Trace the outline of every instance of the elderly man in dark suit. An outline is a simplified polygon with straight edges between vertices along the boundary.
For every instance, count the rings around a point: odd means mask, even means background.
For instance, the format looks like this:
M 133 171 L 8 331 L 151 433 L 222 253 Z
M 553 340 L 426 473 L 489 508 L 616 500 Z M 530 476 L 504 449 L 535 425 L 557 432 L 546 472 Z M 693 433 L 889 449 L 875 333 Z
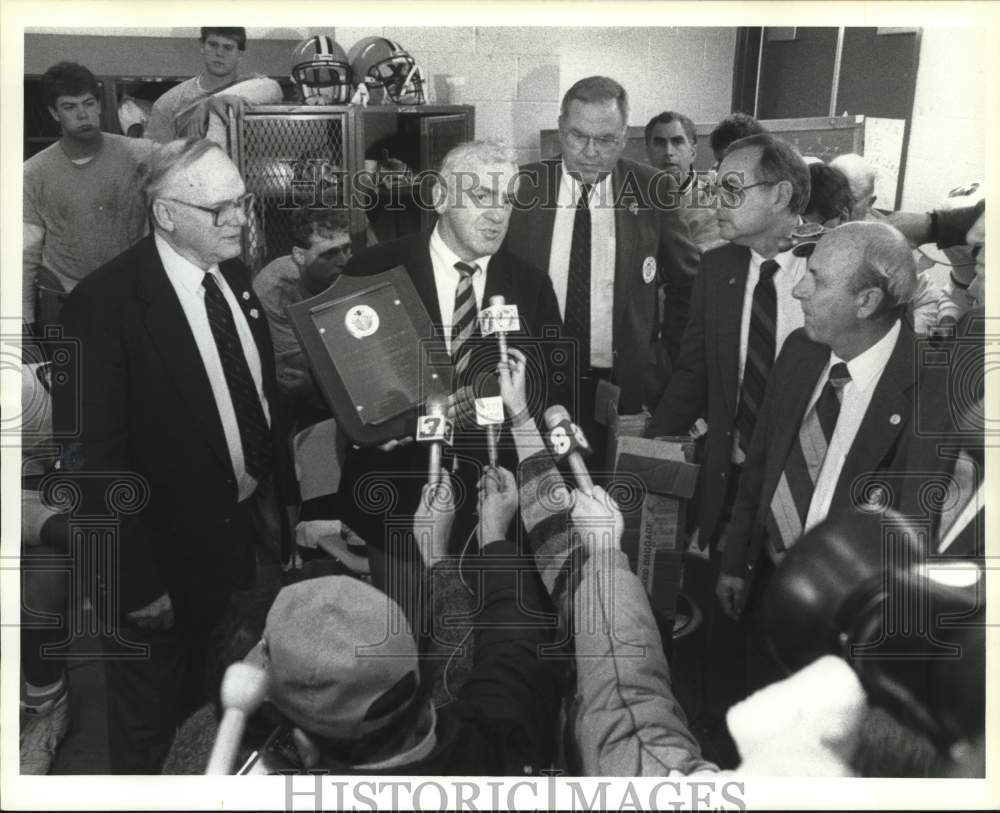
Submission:
M 530 336 L 538 337 L 547 325 L 557 332 L 561 321 L 555 296 L 547 275 L 504 250 L 503 245 L 517 188 L 517 169 L 512 152 L 492 142 L 471 142 L 456 147 L 444 158 L 436 183 L 434 200 L 439 219 L 433 231 L 374 246 L 354 257 L 345 269 L 346 275 L 368 275 L 403 266 L 409 275 L 453 364 L 455 388 L 470 388 L 475 395 L 499 394 L 498 387 L 483 389 L 488 379 L 494 379 L 498 359 L 496 339 L 480 336 L 476 316 L 493 295 L 504 295 L 506 303 L 518 305 L 521 327 L 508 338 L 514 347 Z M 386 541 L 384 507 L 368 508 L 364 496 L 366 475 L 390 481 L 396 494 L 396 511 L 403 516 L 414 513 L 428 462 L 428 448 L 405 438 L 374 448 L 348 450 L 342 481 L 354 485 L 355 493 L 345 501 L 342 518 L 369 543 L 369 552 L 381 550 Z M 461 536 L 472 517 L 472 501 L 481 467 L 486 460 L 484 431 L 476 427 L 457 433 L 453 453 L 446 455 L 445 467 L 457 473 L 465 488 L 460 488 L 455 537 Z M 535 404 L 552 403 L 558 397 L 552 383 L 555 371 L 535 367 L 542 374 L 533 377 Z
M 119 610 L 107 656 L 110 766 L 114 773 L 156 773 L 177 725 L 203 698 L 206 639 L 232 592 L 254 583 L 258 554 L 276 563 L 289 552 L 288 517 L 282 507 L 297 500 L 278 401 L 270 335 L 247 270 L 237 258 L 251 200 L 234 163 L 212 142 L 189 140 L 166 144 L 151 159 L 145 190 L 154 232 L 84 280 L 69 297 L 61 314 L 66 337 L 80 341 L 80 365 L 54 387 L 54 425 L 68 425 L 79 407 L 79 436 L 64 450 L 63 467 L 79 479 L 86 504 L 98 509 L 106 496 L 95 473 L 125 473 L 143 478 L 147 503 L 139 514 L 121 523 L 116 543 L 119 568 L 108 587 L 110 606 Z M 148 645 L 148 656 L 126 658 L 118 648 L 124 641 Z
M 655 406 L 667 382 L 687 319 L 691 282 L 698 268 L 698 252 L 679 213 L 680 197 L 674 177 L 621 157 L 626 143 L 629 108 L 627 94 L 618 81 L 594 75 L 576 82 L 563 97 L 559 120 L 561 157 L 522 167 L 517 206 L 510 220 L 509 251 L 549 274 L 564 317 L 565 334 L 577 340 L 578 395 L 575 413 L 597 452 L 604 446 L 594 421 L 598 382 L 609 381 L 621 388 L 619 414 L 635 414 Z M 596 406 L 603 420 L 608 407 L 603 398 Z M 598 454 L 595 466 L 604 461 Z
M 799 224 L 810 194 L 810 177 L 806 164 L 788 144 L 765 133 L 734 142 L 722 160 L 717 178 L 721 204 L 717 212 L 721 236 L 730 242 L 703 255 L 692 298 L 690 318 L 673 375 L 647 427 L 647 436 L 686 434 L 699 417 L 707 420 L 708 428 L 698 490 L 699 545 L 716 558 L 718 537 L 731 509 L 769 371 L 787 336 L 803 324 L 802 311 L 791 292 L 805 273 L 807 260 L 786 247 L 788 234 Z
M 915 266 L 908 243 L 899 232 L 884 223 L 861 222 L 844 224 L 821 238 L 809 260 L 807 273 L 794 288 L 801 303 L 806 324 L 788 338 L 771 374 L 741 480 L 733 515 L 722 539 L 723 554 L 717 593 L 727 615 L 738 616 L 747 604 L 751 579 L 754 597 L 760 595 L 773 568 L 807 530 L 841 511 L 867 504 L 874 510 L 888 495 L 885 491 L 858 488 L 865 475 L 899 469 L 912 427 L 915 397 L 914 336 L 902 317 L 916 286 Z

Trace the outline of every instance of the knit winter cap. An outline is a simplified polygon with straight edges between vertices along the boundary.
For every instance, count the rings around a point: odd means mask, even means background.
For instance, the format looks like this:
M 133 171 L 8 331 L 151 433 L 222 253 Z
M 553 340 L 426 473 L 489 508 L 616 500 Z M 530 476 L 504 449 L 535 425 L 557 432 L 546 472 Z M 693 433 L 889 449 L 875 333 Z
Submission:
M 333 739 L 354 740 L 384 728 L 411 706 L 419 686 L 417 645 L 402 609 L 388 595 L 366 583 L 345 575 L 307 580 L 284 588 L 278 595 L 268 615 L 262 645 L 269 682 L 269 700 L 296 725 L 308 732 Z

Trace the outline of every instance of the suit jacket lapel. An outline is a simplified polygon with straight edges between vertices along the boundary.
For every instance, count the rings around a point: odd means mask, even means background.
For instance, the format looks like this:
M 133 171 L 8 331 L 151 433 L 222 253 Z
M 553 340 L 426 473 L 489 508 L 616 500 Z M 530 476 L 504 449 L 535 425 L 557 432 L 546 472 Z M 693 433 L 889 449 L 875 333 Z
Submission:
M 716 356 L 728 413 L 735 416 L 738 403 L 739 356 L 742 312 L 749 260 L 749 248 L 730 244 L 725 251 L 718 274 L 713 277 L 715 288 L 713 298 L 715 306 L 714 332 L 717 351 Z
M 274 353 L 262 306 L 252 288 L 249 270 L 238 260 L 231 260 L 220 264 L 220 269 L 235 297 L 251 330 L 260 357 L 264 391 L 269 403 L 273 405 L 278 396 L 276 379 L 271 372 L 270 356 Z
M 561 158 L 557 158 L 540 162 L 540 173 L 538 179 L 527 176 L 520 182 L 528 184 L 528 188 L 524 197 L 534 208 L 523 222 L 528 226 L 527 233 L 528 245 L 533 246 L 531 254 L 538 269 L 548 273 L 552 239 L 559 191 L 563 172 Z
M 429 245 L 430 234 L 422 234 L 413 244 L 406 262 L 406 268 L 422 301 L 435 327 L 441 330 L 442 320 Z
M 263 354 L 267 343 L 265 321 L 252 291 L 251 284 L 247 270 L 241 263 L 234 261 L 226 261 L 220 265 L 220 271 L 226 280 L 242 310 L 258 348 L 259 352 Z
M 231 461 L 216 403 L 197 345 L 180 303 L 162 265 L 153 239 L 150 235 L 145 240 L 146 253 L 137 271 L 137 295 L 148 304 L 144 322 L 151 338 L 158 349 L 163 363 L 184 399 L 190 406 L 194 424 L 204 435 L 210 447 L 230 467 Z
M 619 160 L 611 174 L 612 202 L 615 207 L 615 267 L 613 313 L 613 324 L 618 325 L 628 303 L 635 277 L 639 274 L 641 268 L 636 261 L 635 252 L 638 245 L 639 210 L 630 209 L 623 205 L 619 205 L 625 180 L 622 165 Z
M 833 505 L 851 505 L 851 490 L 855 479 L 880 468 L 902 431 L 912 431 L 914 375 L 914 333 L 903 324 L 892 354 L 873 393 L 867 410 L 844 462 L 833 498 Z

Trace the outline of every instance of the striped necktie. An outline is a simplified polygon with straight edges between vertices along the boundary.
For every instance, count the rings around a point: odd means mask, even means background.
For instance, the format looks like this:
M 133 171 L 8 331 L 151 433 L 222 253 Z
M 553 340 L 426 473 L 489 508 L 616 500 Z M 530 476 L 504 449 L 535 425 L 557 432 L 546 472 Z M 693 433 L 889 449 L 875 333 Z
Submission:
M 577 340 L 579 349 L 580 367 L 584 369 L 590 368 L 591 308 L 591 214 L 589 208 L 589 196 L 593 185 L 580 183 L 581 193 L 574 216 L 569 263 L 565 312 L 565 329 L 568 336 Z
M 735 422 L 739 435 L 739 448 L 746 454 L 763 398 L 768 375 L 775 359 L 777 300 L 774 277 L 780 266 L 775 260 L 765 260 L 760 267 L 760 275 L 753 292 L 748 336 L 747 353 Z
M 851 379 L 846 363 L 840 362 L 832 366 L 828 380 L 815 404 L 807 413 L 800 427 L 797 443 L 793 444 L 780 479 L 773 495 L 767 520 L 767 534 L 775 552 L 781 554 L 797 541 L 802 535 L 814 490 L 839 416 L 843 388 Z
M 271 462 L 271 440 L 267 422 L 256 386 L 251 374 L 230 307 L 214 276 L 210 273 L 205 273 L 202 284 L 205 290 L 205 306 L 213 337 L 217 347 L 238 425 L 246 472 L 259 483 L 267 477 Z
M 451 330 L 451 358 L 456 371 L 462 373 L 469 360 L 469 352 L 462 352 L 463 346 L 474 333 L 478 316 L 478 310 L 473 283 L 473 277 L 479 266 L 459 261 L 454 266 L 461 276 L 456 287 Z

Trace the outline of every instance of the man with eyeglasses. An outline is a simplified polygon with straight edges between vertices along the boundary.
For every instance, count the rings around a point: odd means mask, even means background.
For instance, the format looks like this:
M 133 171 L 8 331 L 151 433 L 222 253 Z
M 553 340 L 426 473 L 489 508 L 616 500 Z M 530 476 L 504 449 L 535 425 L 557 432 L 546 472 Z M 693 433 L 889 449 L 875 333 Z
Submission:
M 200 49 L 204 62 L 204 69 L 200 74 L 173 87 L 157 99 L 152 108 L 145 133 L 146 137 L 161 142 L 166 142 L 177 138 L 213 136 L 217 140 L 216 130 L 208 128 L 208 117 L 212 111 L 224 117 L 229 107 L 241 108 L 253 104 L 276 104 L 281 102 L 283 94 L 277 82 L 260 73 L 241 74 L 239 69 L 247 43 L 246 29 L 242 27 L 202 27 L 200 31 Z
M 594 75 L 577 81 L 563 97 L 559 120 L 560 157 L 521 167 L 519 190 L 507 241 L 511 252 L 550 276 L 564 321 L 564 333 L 578 341 L 577 419 L 594 449 L 594 469 L 604 468 L 605 428 L 608 412 L 607 381 L 619 387 L 618 414 L 637 414 L 656 405 L 667 381 L 687 318 L 691 282 L 698 265 L 698 251 L 678 213 L 679 203 L 675 180 L 670 175 L 622 157 L 626 142 L 629 109 L 626 90 L 613 79 Z
M 53 426 L 73 438 L 62 450 L 62 469 L 80 485 L 84 511 L 108 514 L 107 473 L 141 482 L 133 505 L 120 507 L 112 552 L 116 567 L 107 578 L 106 648 L 110 771 L 114 773 L 157 773 L 177 724 L 204 700 L 204 659 L 208 633 L 222 614 L 231 592 L 253 585 L 259 561 L 274 573 L 290 552 L 289 517 L 281 507 L 297 503 L 297 490 L 291 469 L 267 323 L 239 255 L 251 200 L 235 165 L 217 145 L 204 139 L 165 144 L 151 158 L 144 190 L 154 232 L 85 279 L 67 299 L 62 316 L 65 337 L 80 347 L 80 356 L 63 381 L 53 381 Z M 137 644 L 149 647 L 143 657 L 135 657 Z
M 311 208 L 302 207 L 293 211 L 291 221 L 292 250 L 290 254 L 273 259 L 254 278 L 253 287 L 263 305 L 273 341 L 279 389 L 295 404 L 317 398 L 308 365 L 286 312 L 287 307 L 324 291 L 336 280 L 351 257 L 351 241 L 349 215 L 345 209 Z
M 730 243 L 704 253 L 692 296 L 691 317 L 673 375 L 646 431 L 649 437 L 686 434 L 700 417 L 708 422 L 708 431 L 700 475 L 698 523 L 700 546 L 716 556 L 716 541 L 735 497 L 738 480 L 770 368 L 786 337 L 803 323 L 803 314 L 791 291 L 805 271 L 806 260 L 785 249 L 789 233 L 802 222 L 801 214 L 810 198 L 810 176 L 806 164 L 788 144 L 766 133 L 735 141 L 728 149 L 719 168 L 715 189 L 720 201 L 717 217 L 721 236 Z
M 684 435 L 707 420 L 708 430 L 703 440 L 698 486 L 691 513 L 696 522 L 699 548 L 707 550 L 715 578 L 720 556 L 718 538 L 729 517 L 770 368 L 788 335 L 803 324 L 802 310 L 791 291 L 805 271 L 806 260 L 787 249 L 789 233 L 799 224 L 810 195 L 810 176 L 806 164 L 788 144 L 766 133 L 737 140 L 728 147 L 719 168 L 714 191 L 720 202 L 716 214 L 721 237 L 729 243 L 704 253 L 692 296 L 690 321 L 685 332 L 676 368 L 646 431 L 648 437 Z M 685 660 L 677 664 L 678 670 L 706 676 L 702 686 L 709 718 L 705 725 L 725 732 L 722 711 L 744 696 L 741 688 L 710 665 Z M 717 603 L 710 600 L 706 609 L 707 653 L 741 652 L 744 632 L 723 616 Z

